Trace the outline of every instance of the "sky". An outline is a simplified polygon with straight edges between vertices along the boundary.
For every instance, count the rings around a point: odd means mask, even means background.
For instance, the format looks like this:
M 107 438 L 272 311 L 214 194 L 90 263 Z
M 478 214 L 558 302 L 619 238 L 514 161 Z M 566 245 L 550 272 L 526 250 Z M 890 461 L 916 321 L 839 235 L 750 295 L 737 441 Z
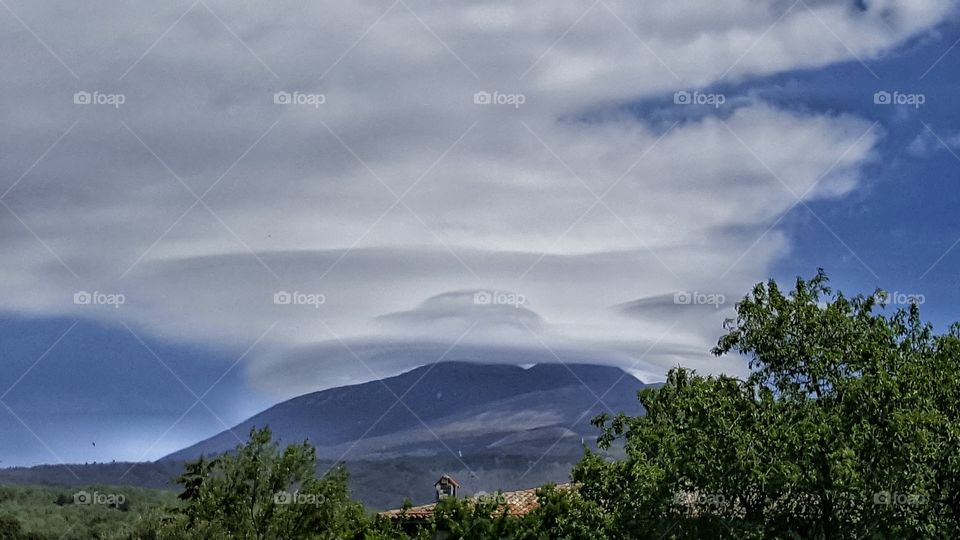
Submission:
M 679 364 L 706 373 L 744 374 L 745 360 L 708 354 L 739 299 L 758 281 L 811 276 L 822 266 L 837 288 L 851 294 L 887 289 L 895 306 L 916 300 L 939 331 L 954 321 L 958 297 L 960 118 L 954 105 L 960 82 L 960 22 L 956 2 L 937 0 L 678 1 L 652 5 L 623 1 L 552 2 L 549 11 L 534 2 L 424 2 L 416 0 L 248 4 L 213 0 L 77 3 L 0 0 L 0 249 L 0 465 L 155 459 L 211 435 L 278 401 L 316 390 L 382 378 L 434 361 L 590 362 L 617 366 L 651 382 Z

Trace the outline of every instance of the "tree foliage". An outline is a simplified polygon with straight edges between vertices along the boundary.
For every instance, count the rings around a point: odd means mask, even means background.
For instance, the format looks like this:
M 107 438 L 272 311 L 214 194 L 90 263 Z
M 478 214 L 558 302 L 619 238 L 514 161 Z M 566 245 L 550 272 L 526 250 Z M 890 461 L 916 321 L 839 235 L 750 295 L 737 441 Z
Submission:
M 850 298 L 832 292 L 822 271 L 808 281 L 799 278 L 790 293 L 783 293 L 775 281 L 757 285 L 737 307 L 736 325 L 720 339 L 714 354 L 741 354 L 749 360 L 750 374 L 745 381 L 725 376 L 703 377 L 680 367 L 671 371 L 664 387 L 642 391 L 639 397 L 647 412 L 644 417 L 598 417 L 594 422 L 603 429 L 602 446 L 622 438 L 628 458 L 611 462 L 589 453 L 573 472 L 583 496 L 610 513 L 613 534 L 618 537 L 645 537 L 651 531 L 666 529 L 674 536 L 843 538 L 948 537 L 960 536 L 960 487 L 958 443 L 960 439 L 960 326 L 938 336 L 921 318 L 916 304 L 883 315 L 882 294 Z
M 35 533 L 28 533 L 24 531 L 20 522 L 14 516 L 4 515 L 0 515 L 0 540 L 41 540 L 43 537 Z
M 234 452 L 222 455 L 212 460 L 201 459 L 186 466 L 185 473 L 176 481 L 184 487 L 179 497 L 182 502 L 175 519 L 169 519 L 158 527 L 157 537 L 185 538 L 312 539 L 374 538 L 373 522 L 360 504 L 350 499 L 347 483 L 348 475 L 342 467 L 333 468 L 321 478 L 316 478 L 315 450 L 309 443 L 293 444 L 281 449 L 268 428 L 258 430 L 253 428 L 247 443 L 238 446 Z

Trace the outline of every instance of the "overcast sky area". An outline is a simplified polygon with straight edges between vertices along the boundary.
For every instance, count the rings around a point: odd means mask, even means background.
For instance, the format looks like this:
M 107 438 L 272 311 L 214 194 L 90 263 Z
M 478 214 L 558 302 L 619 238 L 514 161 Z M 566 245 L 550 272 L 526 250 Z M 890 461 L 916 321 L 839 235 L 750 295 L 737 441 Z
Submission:
M 891 290 L 894 303 L 920 298 L 925 315 L 943 329 L 958 316 L 960 117 L 957 112 L 960 26 L 956 3 L 948 0 L 581 2 L 426 2 L 418 0 L 240 3 L 218 0 L 51 2 L 0 0 L 0 249 L 0 465 L 154 459 L 213 434 L 278 401 L 316 390 L 390 376 L 439 359 L 514 363 L 587 362 L 620 366 L 646 381 L 662 380 L 669 368 L 683 364 L 704 373 L 744 374 L 745 360 L 709 355 L 736 303 L 757 281 L 809 276 L 822 266 L 845 293 Z

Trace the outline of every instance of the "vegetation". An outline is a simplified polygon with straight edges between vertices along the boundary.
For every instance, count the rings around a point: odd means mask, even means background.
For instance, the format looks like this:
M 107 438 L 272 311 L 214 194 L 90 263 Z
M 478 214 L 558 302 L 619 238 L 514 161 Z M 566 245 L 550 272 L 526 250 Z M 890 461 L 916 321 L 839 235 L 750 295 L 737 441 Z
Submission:
M 822 271 L 809 281 L 799 280 L 787 295 L 773 281 L 759 285 L 738 305 L 735 325 L 718 343 L 714 354 L 738 353 L 749 358 L 751 374 L 743 381 L 727 377 L 702 377 L 683 369 L 673 369 L 662 389 L 640 393 L 648 414 L 642 418 L 600 417 L 594 421 L 603 428 L 602 445 L 622 437 L 629 457 L 611 463 L 589 453 L 573 472 L 584 498 L 600 506 L 610 519 L 610 537 L 642 537 L 650 531 L 668 530 L 676 537 L 720 536 L 743 538 L 944 538 L 960 536 L 960 325 L 940 336 L 922 321 L 916 304 L 887 316 L 878 313 L 884 294 L 851 298 L 832 294 Z
M 0 486 L 0 540 L 29 540 L 50 538 L 68 540 L 87 540 L 101 538 L 122 538 L 145 520 L 150 520 L 165 512 L 164 508 L 176 504 L 176 495 L 170 492 L 124 486 L 92 486 L 76 489 L 44 487 Z
M 343 467 L 336 467 L 319 479 L 315 477 L 316 464 L 315 449 L 307 443 L 294 444 L 282 449 L 273 441 L 269 428 L 252 429 L 248 443 L 237 448 L 236 452 L 220 456 L 212 460 L 201 459 L 187 465 L 186 472 L 176 481 L 184 487 L 179 497 L 181 504 L 171 515 L 143 525 L 131 538 L 205 539 L 226 538 L 270 539 L 289 538 L 337 539 L 359 537 L 371 537 L 375 522 L 360 504 L 350 499 L 347 484 L 347 475 Z
M 411 531 L 367 513 L 348 496 L 346 473 L 339 467 L 316 479 L 314 450 L 306 443 L 281 450 L 266 429 L 252 431 L 250 441 L 232 454 L 190 464 L 178 482 L 184 487 L 178 504 L 160 516 L 139 520 L 127 538 L 362 538 L 377 539 L 408 538 L 514 539 L 733 538 L 960 538 L 960 324 L 939 335 L 921 319 L 916 304 L 884 314 L 883 295 L 849 297 L 832 292 L 822 271 L 784 293 L 774 281 L 758 285 L 737 306 L 737 317 L 714 351 L 715 355 L 744 355 L 751 372 L 745 380 L 724 376 L 703 376 L 682 368 L 672 369 L 664 386 L 639 392 L 645 416 L 596 417 L 602 447 L 623 443 L 626 457 L 616 460 L 588 451 L 572 473 L 577 488 L 563 491 L 547 486 L 538 491 L 540 507 L 522 518 L 508 516 L 496 497 L 477 500 L 444 499 L 436 508 L 432 519 Z M 18 526 L 7 518 L 0 520 L 0 538 Z M 28 519 L 21 530 L 47 534 Z M 0 509 L 21 519 L 31 514 L 15 512 L 0 502 Z M 123 509 L 96 508 L 100 512 L 124 513 Z M 127 515 L 141 504 L 133 497 Z

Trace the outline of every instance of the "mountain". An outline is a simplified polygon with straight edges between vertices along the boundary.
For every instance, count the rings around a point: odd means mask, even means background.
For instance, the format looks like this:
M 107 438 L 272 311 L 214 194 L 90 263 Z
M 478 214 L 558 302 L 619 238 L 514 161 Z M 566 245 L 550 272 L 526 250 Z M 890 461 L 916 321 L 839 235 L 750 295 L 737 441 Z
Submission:
M 282 444 L 309 440 L 317 449 L 319 475 L 342 461 L 350 473 L 353 497 L 374 509 L 397 507 L 408 497 L 415 505 L 433 501 L 433 482 L 443 474 L 450 474 L 460 482 L 462 495 L 528 488 L 550 482 L 568 482 L 571 468 L 582 456 L 584 445 L 594 447 L 598 430 L 588 422 L 600 412 L 643 414 L 636 394 L 645 384 L 618 368 L 580 364 L 540 364 L 527 368 L 509 365 L 444 362 L 423 366 L 391 378 L 306 394 L 275 405 L 226 431 L 151 463 L 108 463 L 64 466 L 54 465 L 0 469 L 0 483 L 59 485 L 121 484 L 176 489 L 172 481 L 182 470 L 185 461 L 233 450 L 253 427 L 269 426 Z
M 161 459 L 181 461 L 232 450 L 252 427 L 270 426 L 276 438 L 285 443 L 307 440 L 317 448 L 318 458 L 337 460 L 375 460 L 415 456 L 444 456 L 455 452 L 469 467 L 471 456 L 481 454 L 529 454 L 538 457 L 553 445 L 555 450 L 582 452 L 581 439 L 593 440 L 598 432 L 588 421 L 601 412 L 643 413 L 635 394 L 644 384 L 619 368 L 578 364 L 539 364 L 526 369 L 517 366 L 445 362 L 427 365 L 387 379 L 306 394 L 275 405 L 230 429 Z

